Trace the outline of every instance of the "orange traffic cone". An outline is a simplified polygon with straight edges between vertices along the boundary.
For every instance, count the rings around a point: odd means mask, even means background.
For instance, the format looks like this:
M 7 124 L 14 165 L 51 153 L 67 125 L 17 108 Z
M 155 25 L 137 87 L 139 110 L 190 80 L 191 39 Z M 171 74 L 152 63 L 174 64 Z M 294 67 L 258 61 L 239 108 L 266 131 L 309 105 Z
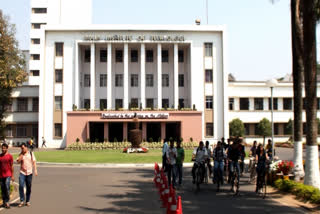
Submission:
M 175 196 L 174 198 L 173 196 L 171 205 L 167 207 L 167 211 L 166 214 L 176 214 L 177 208 L 177 204 Z
M 162 193 L 162 197 L 163 195 L 162 200 L 162 208 L 167 208 L 169 193 L 169 189 L 167 185 L 165 185 L 166 187 L 164 191 Z
M 182 209 L 182 207 L 181 196 L 178 196 L 178 198 L 177 209 L 176 214 L 183 214 Z
M 173 188 L 171 184 L 170 189 L 170 190 L 168 198 L 167 209 L 169 206 L 169 209 L 172 203 L 173 199 L 174 198 L 176 197 L 175 193 L 176 194 L 174 189 Z

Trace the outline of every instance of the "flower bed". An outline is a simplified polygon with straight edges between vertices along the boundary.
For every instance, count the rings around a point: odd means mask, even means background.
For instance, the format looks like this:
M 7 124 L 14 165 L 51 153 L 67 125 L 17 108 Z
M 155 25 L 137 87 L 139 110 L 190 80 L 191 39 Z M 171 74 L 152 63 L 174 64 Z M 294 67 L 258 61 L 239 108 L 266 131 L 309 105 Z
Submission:
M 123 149 L 123 153 L 147 153 L 149 151 L 148 148 L 143 147 L 139 148 L 133 148 L 127 147 Z
M 294 166 L 293 162 L 291 161 L 281 161 L 277 166 L 277 173 L 282 173 L 284 175 L 288 175 L 292 170 Z
M 310 203 L 320 204 L 320 191 L 319 189 L 312 186 L 306 185 L 305 185 L 302 183 L 296 182 L 291 180 L 287 180 L 279 179 L 275 181 L 275 187 L 282 191 L 291 193 L 297 196 L 297 198 L 302 199 L 302 200 L 312 202 Z

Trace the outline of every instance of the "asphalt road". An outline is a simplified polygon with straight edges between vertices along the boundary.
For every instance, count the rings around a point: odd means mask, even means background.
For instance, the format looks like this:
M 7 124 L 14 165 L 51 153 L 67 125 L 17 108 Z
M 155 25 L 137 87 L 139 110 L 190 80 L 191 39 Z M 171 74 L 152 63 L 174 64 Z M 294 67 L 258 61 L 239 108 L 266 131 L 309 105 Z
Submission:
M 39 167 L 39 177 L 34 177 L 33 184 L 31 202 L 31 207 L 27 207 L 17 208 L 17 203 L 13 204 L 10 210 L 3 210 L 0 212 L 14 214 L 38 214 L 75 213 L 79 214 L 86 213 L 112 213 L 116 214 L 123 213 L 131 214 L 152 213 L 165 213 L 165 210 L 160 208 L 161 204 L 158 195 L 152 182 L 153 169 L 117 169 L 95 168 L 68 168 L 46 167 Z M 183 213 L 188 214 L 201 213 L 260 213 L 258 214 L 270 213 L 274 214 L 279 213 L 283 214 L 288 213 L 304 213 L 300 211 L 283 205 L 270 198 L 263 199 L 254 193 L 254 186 L 241 183 L 240 192 L 240 196 L 233 196 L 229 190 L 230 186 L 224 186 L 222 192 L 216 193 L 214 184 L 202 185 L 201 191 L 197 193 L 193 190 L 190 173 L 191 168 L 185 168 L 185 179 L 183 187 L 177 191 L 182 198 Z M 19 172 L 16 170 L 16 178 Z

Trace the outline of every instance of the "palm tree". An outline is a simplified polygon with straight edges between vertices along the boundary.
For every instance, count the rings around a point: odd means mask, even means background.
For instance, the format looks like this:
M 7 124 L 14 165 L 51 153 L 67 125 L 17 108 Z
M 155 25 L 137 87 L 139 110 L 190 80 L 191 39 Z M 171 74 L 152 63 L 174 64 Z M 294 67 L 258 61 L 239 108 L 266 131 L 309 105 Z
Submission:
M 320 4 L 318 0 L 304 0 L 302 6 L 303 4 L 303 47 L 304 75 L 305 86 L 306 102 L 306 122 L 307 130 L 306 139 L 307 139 L 305 170 L 305 176 L 304 183 L 310 185 L 320 188 L 319 167 L 318 154 L 317 135 L 317 131 L 318 127 L 316 123 L 317 103 L 317 76 L 316 53 L 316 25 L 318 17 L 318 11 L 317 9 Z
M 303 62 L 303 33 L 301 19 L 300 0 L 291 0 L 291 24 L 292 46 L 292 69 L 293 79 L 294 101 L 294 131 L 293 135 L 294 143 L 294 154 L 293 158 L 296 172 L 300 175 L 304 173 L 303 164 L 302 136 L 302 76 L 304 67 Z

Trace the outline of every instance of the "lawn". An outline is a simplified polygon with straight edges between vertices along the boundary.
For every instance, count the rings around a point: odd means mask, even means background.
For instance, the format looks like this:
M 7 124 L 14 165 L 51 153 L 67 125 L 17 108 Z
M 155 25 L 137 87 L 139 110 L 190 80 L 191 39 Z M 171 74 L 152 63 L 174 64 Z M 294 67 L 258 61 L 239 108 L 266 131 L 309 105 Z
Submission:
M 138 153 L 140 154 L 134 153 L 129 154 L 125 153 L 122 153 L 122 150 L 116 150 L 82 151 L 66 151 L 62 150 L 54 151 L 46 151 L 34 152 L 38 162 L 45 162 L 68 163 L 152 163 L 156 162 L 161 163 L 162 161 L 162 151 L 158 149 L 153 149 L 148 151 L 148 153 Z M 191 162 L 192 150 L 185 150 L 185 162 Z M 14 155 L 14 158 L 17 158 L 17 155 Z

